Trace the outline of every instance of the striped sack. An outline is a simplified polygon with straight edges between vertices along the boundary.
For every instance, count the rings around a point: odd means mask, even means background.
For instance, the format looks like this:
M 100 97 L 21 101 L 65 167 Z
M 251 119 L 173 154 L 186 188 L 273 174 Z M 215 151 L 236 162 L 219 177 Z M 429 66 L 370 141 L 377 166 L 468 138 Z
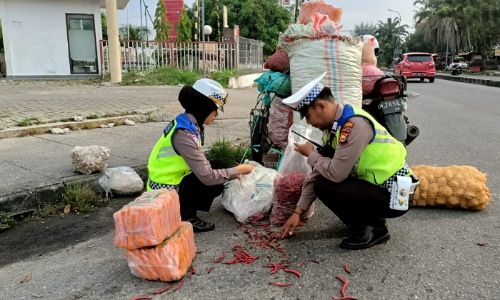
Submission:
M 314 78 L 326 71 L 327 73 L 321 82 L 325 86 L 331 88 L 334 96 L 340 103 L 349 104 L 355 107 L 361 108 L 362 100 L 362 74 L 361 59 L 363 44 L 362 39 L 358 38 L 337 37 L 333 38 L 311 39 L 304 38 L 292 40 L 282 36 L 280 44 L 288 53 L 290 60 L 290 71 L 292 86 L 292 93 L 296 92 Z

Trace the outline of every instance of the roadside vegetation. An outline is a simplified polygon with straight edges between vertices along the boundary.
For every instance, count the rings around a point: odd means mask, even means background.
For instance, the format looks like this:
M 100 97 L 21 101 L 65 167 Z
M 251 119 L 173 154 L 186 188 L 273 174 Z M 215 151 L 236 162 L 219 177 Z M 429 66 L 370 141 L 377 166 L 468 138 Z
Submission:
M 40 204 L 34 215 L 35 219 L 37 217 L 45 218 L 45 217 L 66 215 L 72 212 L 79 213 L 86 213 L 100 207 L 106 206 L 108 202 L 102 194 L 97 191 L 89 184 L 76 183 L 67 185 L 61 201 L 54 203 L 46 203 Z
M 167 85 L 173 86 L 182 85 L 192 85 L 197 79 L 202 78 L 202 73 L 198 71 L 183 70 L 169 67 L 164 68 L 159 68 L 146 71 L 132 71 L 128 72 L 123 75 L 121 85 L 131 86 L 132 85 L 144 86 Z M 230 77 L 234 76 L 238 73 L 234 70 L 228 70 L 224 71 L 211 73 L 210 78 L 219 82 L 222 86 L 227 87 L 229 82 Z
M 251 151 L 247 151 L 248 149 L 248 145 L 242 144 L 232 144 L 225 136 L 223 138 L 212 143 L 211 149 L 208 154 L 210 160 L 221 160 L 225 162 L 229 167 L 233 167 L 240 163 L 246 159 L 251 159 Z

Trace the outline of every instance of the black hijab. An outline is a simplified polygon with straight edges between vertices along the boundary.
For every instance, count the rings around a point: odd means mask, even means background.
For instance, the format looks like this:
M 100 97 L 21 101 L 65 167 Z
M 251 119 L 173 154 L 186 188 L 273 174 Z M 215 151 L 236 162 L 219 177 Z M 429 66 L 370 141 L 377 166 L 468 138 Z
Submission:
M 184 86 L 180 91 L 178 100 L 184 109 L 186 113 L 192 114 L 195 118 L 200 128 L 204 128 L 203 127 L 205 120 L 212 112 L 217 110 L 217 106 L 214 101 L 213 101 L 193 88 L 192 86 Z

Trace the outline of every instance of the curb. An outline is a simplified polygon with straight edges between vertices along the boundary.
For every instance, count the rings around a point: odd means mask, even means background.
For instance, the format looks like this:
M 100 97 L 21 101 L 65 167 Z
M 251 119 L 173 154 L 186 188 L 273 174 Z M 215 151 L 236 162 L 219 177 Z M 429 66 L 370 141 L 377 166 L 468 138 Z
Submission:
M 500 88 L 500 81 L 494 80 L 477 78 L 467 77 L 456 76 L 446 75 L 437 74 L 436 77 L 437 78 L 451 81 L 467 83 L 481 85 L 487 86 L 496 87 Z
M 67 186 L 73 184 L 81 184 L 90 186 L 94 191 L 104 195 L 104 191 L 97 180 L 105 174 L 103 172 L 87 175 L 77 175 L 63 179 L 58 182 L 45 186 L 30 188 L 26 190 L 8 195 L 0 195 L 0 211 L 9 213 L 12 217 L 30 214 L 34 212 L 43 205 L 61 202 Z M 145 183 L 147 180 L 147 165 L 141 166 L 132 167 Z
M 65 129 L 63 128 L 68 128 L 72 130 L 78 130 L 99 128 L 102 125 L 106 125 L 113 122 L 116 125 L 123 125 L 125 120 L 128 119 L 140 123 L 144 123 L 148 121 L 148 115 L 128 115 L 126 116 L 114 117 L 94 119 L 75 122 L 60 122 L 29 126 L 24 127 L 8 128 L 4 130 L 0 130 L 0 139 L 19 137 L 49 133 L 51 129 L 56 128 Z

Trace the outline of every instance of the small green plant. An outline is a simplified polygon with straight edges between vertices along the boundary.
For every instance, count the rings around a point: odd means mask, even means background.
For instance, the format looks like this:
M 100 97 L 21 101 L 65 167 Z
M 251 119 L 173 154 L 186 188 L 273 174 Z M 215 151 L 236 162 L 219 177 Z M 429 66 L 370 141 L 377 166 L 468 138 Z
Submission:
M 94 113 L 95 114 L 92 114 L 88 116 L 87 115 L 87 119 L 97 119 L 100 117 L 98 115 Z
M 37 125 L 41 124 L 41 122 L 38 118 L 34 117 L 27 117 L 29 118 L 25 118 L 19 122 L 18 123 L 17 125 L 21 127 L 31 126 L 33 125 Z
M 224 137 L 222 140 L 215 141 L 212 145 L 209 152 L 209 156 L 210 160 L 216 160 L 218 159 L 223 161 L 230 167 L 235 166 L 245 159 L 250 159 L 250 151 L 245 151 L 247 150 L 247 146 L 240 144 L 232 145 L 228 139 Z
M 66 191 L 63 195 L 63 204 L 65 205 L 70 204 L 72 210 L 76 210 L 80 212 L 86 212 L 90 211 L 94 208 L 103 206 L 108 202 L 104 198 L 88 185 L 82 184 L 71 184 L 66 187 Z
M 5 212 L 0 212 L 0 232 L 10 228 L 14 222 L 13 218 L 7 213 Z
M 62 122 L 70 122 L 74 120 L 71 118 L 63 118 L 59 120 Z
M 236 76 L 237 74 L 237 70 L 233 69 L 234 70 L 227 70 L 219 72 L 212 73 L 210 78 L 218 82 L 224 87 L 228 87 L 230 78 Z
M 45 203 L 43 204 L 39 204 L 39 206 L 34 215 L 34 217 L 46 218 L 47 217 L 60 215 L 64 208 L 64 205 L 61 203 Z

